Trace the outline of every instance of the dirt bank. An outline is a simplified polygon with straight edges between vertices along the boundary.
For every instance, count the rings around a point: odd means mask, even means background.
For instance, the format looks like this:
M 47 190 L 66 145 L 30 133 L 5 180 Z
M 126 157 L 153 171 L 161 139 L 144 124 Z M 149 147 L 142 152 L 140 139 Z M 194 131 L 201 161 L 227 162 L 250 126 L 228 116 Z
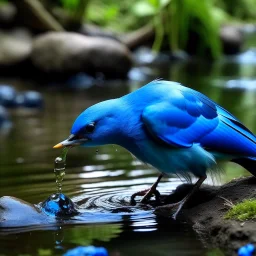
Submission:
M 190 204 L 182 212 L 179 217 L 182 220 L 184 220 L 191 224 L 203 241 L 210 246 L 215 246 L 225 250 L 228 255 L 236 255 L 237 249 L 248 242 L 256 244 L 256 221 L 251 220 L 242 222 L 233 220 L 227 220 L 223 217 L 230 208 L 226 205 L 226 200 L 228 200 L 235 204 L 244 200 L 245 199 L 256 197 L 256 178 L 252 177 L 248 178 L 243 178 L 234 180 L 227 184 L 220 187 L 207 186 L 203 186 L 191 200 Z M 178 201 L 192 186 L 186 184 L 178 187 L 174 193 L 166 199 L 169 202 Z

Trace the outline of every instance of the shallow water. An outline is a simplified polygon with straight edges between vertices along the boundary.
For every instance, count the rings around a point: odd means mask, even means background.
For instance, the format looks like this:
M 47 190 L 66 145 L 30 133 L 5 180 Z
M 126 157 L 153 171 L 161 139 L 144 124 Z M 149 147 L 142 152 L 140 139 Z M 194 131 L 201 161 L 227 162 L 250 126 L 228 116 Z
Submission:
M 33 226 L 4 230 L 0 230 L 0 255 L 38 254 L 38 250 L 51 250 L 54 255 L 61 254 L 68 249 L 80 245 L 94 245 L 105 246 L 114 255 L 148 255 L 204 255 L 208 252 L 197 236 L 186 224 L 155 217 L 150 207 L 137 207 L 128 212 L 112 212 L 117 208 L 129 204 L 129 196 L 133 193 L 148 187 L 155 181 L 158 173 L 150 167 L 144 165 L 135 159 L 126 151 L 120 147 L 111 145 L 98 148 L 74 148 L 69 151 L 67 158 L 66 173 L 63 184 L 62 192 L 68 195 L 75 202 L 85 209 L 84 213 L 74 218 L 66 225 L 62 222 L 44 226 Z M 56 190 L 53 168 L 54 159 L 60 154 L 60 150 L 53 150 L 52 146 L 66 138 L 73 122 L 77 115 L 88 106 L 100 101 L 121 96 L 140 87 L 152 78 L 161 77 L 165 79 L 179 81 L 204 93 L 236 115 L 243 123 L 255 133 L 256 129 L 256 92 L 255 88 L 256 78 L 256 67 L 255 63 L 245 61 L 244 57 L 241 63 L 238 58 L 220 61 L 211 64 L 204 62 L 182 62 L 166 67 L 152 67 L 147 70 L 147 75 L 143 74 L 143 80 L 125 82 L 119 81 L 109 82 L 105 85 L 97 86 L 86 89 L 77 89 L 63 88 L 63 85 L 42 85 L 28 81 L 13 79 L 1 79 L 1 82 L 14 84 L 19 90 L 26 89 L 36 89 L 43 93 L 45 100 L 45 110 L 37 113 L 22 111 L 12 111 L 13 128 L 8 135 L 1 135 L 0 152 L 0 196 L 13 196 L 35 204 L 43 201 Z M 215 183 L 221 183 L 248 173 L 240 167 L 232 163 L 221 165 L 225 172 Z M 175 177 L 164 178 L 159 187 L 160 193 L 167 194 L 182 182 Z M 236 81 L 235 86 L 230 86 L 230 81 Z M 136 72 L 142 72 L 146 70 L 138 68 Z M 211 184 L 213 180 L 206 181 Z

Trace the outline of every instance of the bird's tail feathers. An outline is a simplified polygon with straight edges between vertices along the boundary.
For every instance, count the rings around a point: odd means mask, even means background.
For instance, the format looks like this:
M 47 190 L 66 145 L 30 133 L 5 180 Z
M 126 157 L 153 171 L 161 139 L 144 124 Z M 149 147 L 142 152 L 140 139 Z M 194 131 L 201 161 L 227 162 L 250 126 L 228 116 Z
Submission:
M 242 158 L 237 158 L 232 160 L 232 162 L 234 162 L 240 165 L 246 169 L 253 175 L 256 177 L 256 157 L 246 157 Z

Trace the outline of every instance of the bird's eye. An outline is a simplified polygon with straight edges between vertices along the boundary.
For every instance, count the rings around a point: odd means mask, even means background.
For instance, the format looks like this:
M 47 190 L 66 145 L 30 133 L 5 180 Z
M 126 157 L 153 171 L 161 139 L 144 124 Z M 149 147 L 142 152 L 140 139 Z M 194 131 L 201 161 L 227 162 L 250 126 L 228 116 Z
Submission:
M 87 126 L 86 124 L 85 131 L 88 133 L 92 133 L 94 131 L 95 127 L 95 123 L 93 121 L 91 124 L 90 122 Z

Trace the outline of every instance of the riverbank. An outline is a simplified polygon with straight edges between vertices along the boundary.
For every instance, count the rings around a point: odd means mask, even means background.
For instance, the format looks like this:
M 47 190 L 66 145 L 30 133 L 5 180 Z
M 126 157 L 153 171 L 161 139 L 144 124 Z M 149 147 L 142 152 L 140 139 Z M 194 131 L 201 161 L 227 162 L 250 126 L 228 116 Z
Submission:
M 221 249 L 226 252 L 226 255 L 237 255 L 238 248 L 248 243 L 256 243 L 256 220 L 239 221 L 233 220 L 228 220 L 224 218 L 225 215 L 230 208 L 230 202 L 236 204 L 246 199 L 255 198 L 256 196 L 256 179 L 253 177 L 249 177 L 245 178 L 236 179 L 220 187 L 208 186 L 207 185 L 203 186 L 193 198 L 187 208 L 183 210 L 179 217 L 180 220 L 184 220 L 190 224 L 203 242 L 210 247 L 216 247 Z M 181 197 L 192 187 L 186 184 L 178 187 L 173 194 L 166 199 L 169 202 L 177 201 Z

